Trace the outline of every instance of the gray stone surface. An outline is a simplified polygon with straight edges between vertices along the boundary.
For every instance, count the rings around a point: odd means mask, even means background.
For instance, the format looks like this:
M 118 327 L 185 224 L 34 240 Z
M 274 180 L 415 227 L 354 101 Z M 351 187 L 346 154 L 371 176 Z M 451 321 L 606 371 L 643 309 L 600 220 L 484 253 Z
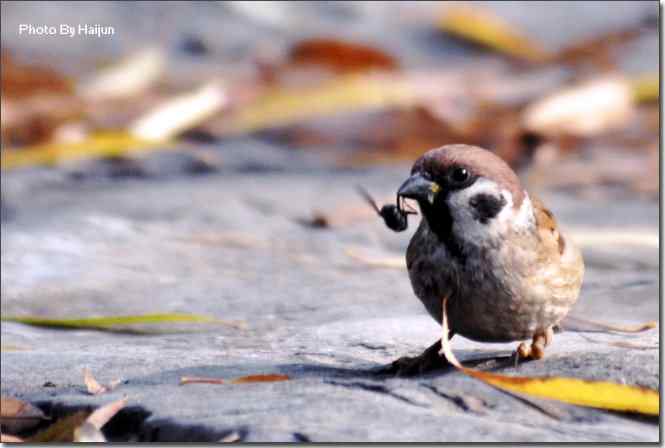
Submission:
M 408 171 L 405 167 L 339 172 L 307 165 L 309 172 L 294 162 L 291 171 L 238 172 L 236 167 L 212 176 L 113 181 L 71 181 L 63 171 L 3 173 L 3 200 L 9 211 L 2 222 L 2 315 L 85 316 L 169 312 L 199 313 L 246 322 L 246 328 L 194 326 L 197 332 L 148 336 L 39 329 L 12 323 L 2 323 L 2 393 L 33 401 L 72 405 L 101 404 L 123 395 L 152 414 L 145 424 L 163 428 L 160 436 L 134 435 L 146 439 L 189 438 L 206 438 L 200 431 L 184 432 L 187 425 L 203 425 L 210 430 L 242 429 L 246 441 L 658 441 L 657 421 L 539 401 L 541 408 L 495 390 L 457 372 L 440 372 L 409 379 L 379 377 L 370 371 L 403 355 L 416 355 L 439 336 L 439 329 L 412 295 L 404 270 L 368 267 L 344 253 L 349 248 L 371 257 L 401 257 L 415 224 L 403 235 L 390 232 L 370 214 L 328 229 L 311 229 L 296 221 L 318 209 L 334 218 L 364 209 L 352 187 L 364 184 L 377 198 L 388 198 Z M 547 193 L 543 197 L 573 236 L 579 234 L 588 262 L 585 285 L 575 315 L 609 322 L 634 323 L 658 318 L 657 203 L 632 200 L 585 201 L 570 195 Z M 521 375 L 558 374 L 659 387 L 657 330 L 638 335 L 559 333 L 545 360 L 513 367 L 507 360 L 481 362 L 480 367 Z M 181 376 L 235 377 L 260 373 L 288 374 L 292 379 L 286 382 L 237 385 L 178 385 Z M 508 356 L 516 344 L 479 344 L 456 337 L 453 344 L 462 361 Z M 127 381 L 106 396 L 87 396 L 82 379 L 82 368 L 89 367 L 102 383 L 119 377 Z M 619 231 L 653 238 L 635 245 L 588 242 L 581 230 L 592 228 L 596 237 Z

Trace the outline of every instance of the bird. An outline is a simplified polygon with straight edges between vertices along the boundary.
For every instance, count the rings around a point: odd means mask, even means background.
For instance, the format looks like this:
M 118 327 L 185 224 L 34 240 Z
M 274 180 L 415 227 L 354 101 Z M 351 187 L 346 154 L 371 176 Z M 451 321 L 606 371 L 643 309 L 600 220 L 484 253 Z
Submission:
M 406 265 L 413 290 L 433 319 L 441 324 L 443 299 L 448 298 L 446 310 L 450 327 L 449 338 L 458 335 L 483 343 L 522 341 L 516 349 L 516 359 L 540 359 L 553 337 L 553 328 L 558 325 L 578 299 L 584 277 L 584 261 L 578 248 L 561 233 L 554 216 L 538 198 L 525 190 L 516 174 L 506 162 L 493 153 L 480 147 L 462 144 L 451 144 L 426 152 L 414 163 L 410 175 L 398 189 L 397 197 L 417 201 L 422 216 L 419 226 L 413 235 L 406 251 Z M 439 340 L 417 357 L 403 357 L 389 365 L 388 370 L 399 375 L 409 375 L 426 372 L 446 364 L 445 359 L 438 354 L 442 344 Z

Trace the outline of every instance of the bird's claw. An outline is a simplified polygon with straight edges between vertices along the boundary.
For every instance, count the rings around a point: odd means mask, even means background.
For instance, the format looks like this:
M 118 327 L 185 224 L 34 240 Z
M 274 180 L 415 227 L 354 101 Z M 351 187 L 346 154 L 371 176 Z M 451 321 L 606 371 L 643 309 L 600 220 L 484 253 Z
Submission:
M 553 335 L 553 330 L 551 326 L 544 331 L 534 334 L 532 341 L 530 345 L 525 342 L 520 343 L 515 353 L 515 365 L 517 365 L 520 360 L 538 360 L 543 358 L 545 349 L 551 342 Z

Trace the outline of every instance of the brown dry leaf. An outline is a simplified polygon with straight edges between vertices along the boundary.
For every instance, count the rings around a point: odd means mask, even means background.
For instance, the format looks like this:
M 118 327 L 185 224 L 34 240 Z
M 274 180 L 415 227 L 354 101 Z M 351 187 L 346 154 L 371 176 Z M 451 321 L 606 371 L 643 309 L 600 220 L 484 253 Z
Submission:
M 550 61 L 554 63 L 575 64 L 586 64 L 590 63 L 601 69 L 614 69 L 616 64 L 612 55 L 612 50 L 615 50 L 619 45 L 624 44 L 639 36 L 642 32 L 642 24 L 636 26 L 608 32 L 574 43 L 562 49 L 551 57 Z
M 519 31 L 515 25 L 507 22 L 490 10 L 468 5 L 460 6 L 447 7 L 438 23 L 438 28 L 449 34 L 490 48 L 494 50 L 518 59 L 534 63 L 546 62 L 550 55 L 539 45 Z
M 582 137 L 589 137 L 624 127 L 635 111 L 635 107 L 630 81 L 618 76 L 609 76 L 585 82 L 577 86 L 567 88 L 546 97 L 528 106 L 524 111 L 522 117 L 522 126 L 526 131 L 545 136 L 568 135 Z
M 1 85 L 2 95 L 6 98 L 13 99 L 24 98 L 38 94 L 44 94 L 55 95 L 62 94 L 67 96 L 73 93 L 73 83 L 62 75 L 51 69 L 35 65 L 22 65 L 15 62 L 13 57 L 6 51 L 2 51 L 0 67 L 1 75 Z
M 35 426 L 42 420 L 47 418 L 42 411 L 29 403 L 13 398 L 4 396 L 0 398 L 0 424 L 3 429 L 11 433 L 17 433 Z
M 657 390 L 603 381 L 595 381 L 563 377 L 522 377 L 501 375 L 469 368 L 462 366 L 453 353 L 448 337 L 449 333 L 448 319 L 446 310 L 448 298 L 446 296 L 442 301 L 443 314 L 442 319 L 442 347 L 440 352 L 451 364 L 464 373 L 497 388 L 513 393 L 525 394 L 529 396 L 556 400 L 577 405 L 618 411 L 643 413 L 649 415 L 659 415 L 660 396 Z
M 64 417 L 58 420 L 47 428 L 33 436 L 26 439 L 26 443 L 69 443 L 73 441 L 76 429 L 83 425 L 87 418 L 92 413 L 85 411 L 80 411 Z
M 359 253 L 357 249 L 352 248 L 348 248 L 344 251 L 348 256 L 358 261 L 367 266 L 375 268 L 385 268 L 402 270 L 406 269 L 406 262 L 404 257 L 392 257 L 372 258 L 366 255 Z
M 205 377 L 181 377 L 180 381 L 180 385 L 191 384 L 226 384 L 225 380 L 221 378 Z
M 288 56 L 288 63 L 296 64 L 324 66 L 334 71 L 342 73 L 355 72 L 371 70 L 395 70 L 400 66 L 394 58 L 383 51 L 368 45 L 336 39 L 318 38 L 313 38 L 301 41 L 295 44 L 291 49 Z
M 288 375 L 278 374 L 258 374 L 256 375 L 250 375 L 237 378 L 230 381 L 231 384 L 258 383 L 256 382 L 278 382 L 290 380 L 290 378 Z
M 21 443 L 25 442 L 24 440 L 18 437 L 10 435 L 0 433 L 0 442 L 3 443 Z

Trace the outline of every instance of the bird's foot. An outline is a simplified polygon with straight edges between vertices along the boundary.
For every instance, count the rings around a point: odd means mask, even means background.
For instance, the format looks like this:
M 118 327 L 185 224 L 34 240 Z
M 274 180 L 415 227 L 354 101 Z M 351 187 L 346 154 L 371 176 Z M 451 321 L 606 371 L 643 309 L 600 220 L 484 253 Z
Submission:
M 552 327 L 548 327 L 545 331 L 535 333 L 529 346 L 526 342 L 520 343 L 515 354 L 516 364 L 521 360 L 538 360 L 543 358 L 545 349 L 551 342 L 553 335 L 553 331 Z
M 439 352 L 441 349 L 441 341 L 439 340 L 427 349 L 420 355 L 416 357 L 402 357 L 388 365 L 378 370 L 377 373 L 382 374 L 391 374 L 397 376 L 414 376 L 450 366 L 447 360 Z

